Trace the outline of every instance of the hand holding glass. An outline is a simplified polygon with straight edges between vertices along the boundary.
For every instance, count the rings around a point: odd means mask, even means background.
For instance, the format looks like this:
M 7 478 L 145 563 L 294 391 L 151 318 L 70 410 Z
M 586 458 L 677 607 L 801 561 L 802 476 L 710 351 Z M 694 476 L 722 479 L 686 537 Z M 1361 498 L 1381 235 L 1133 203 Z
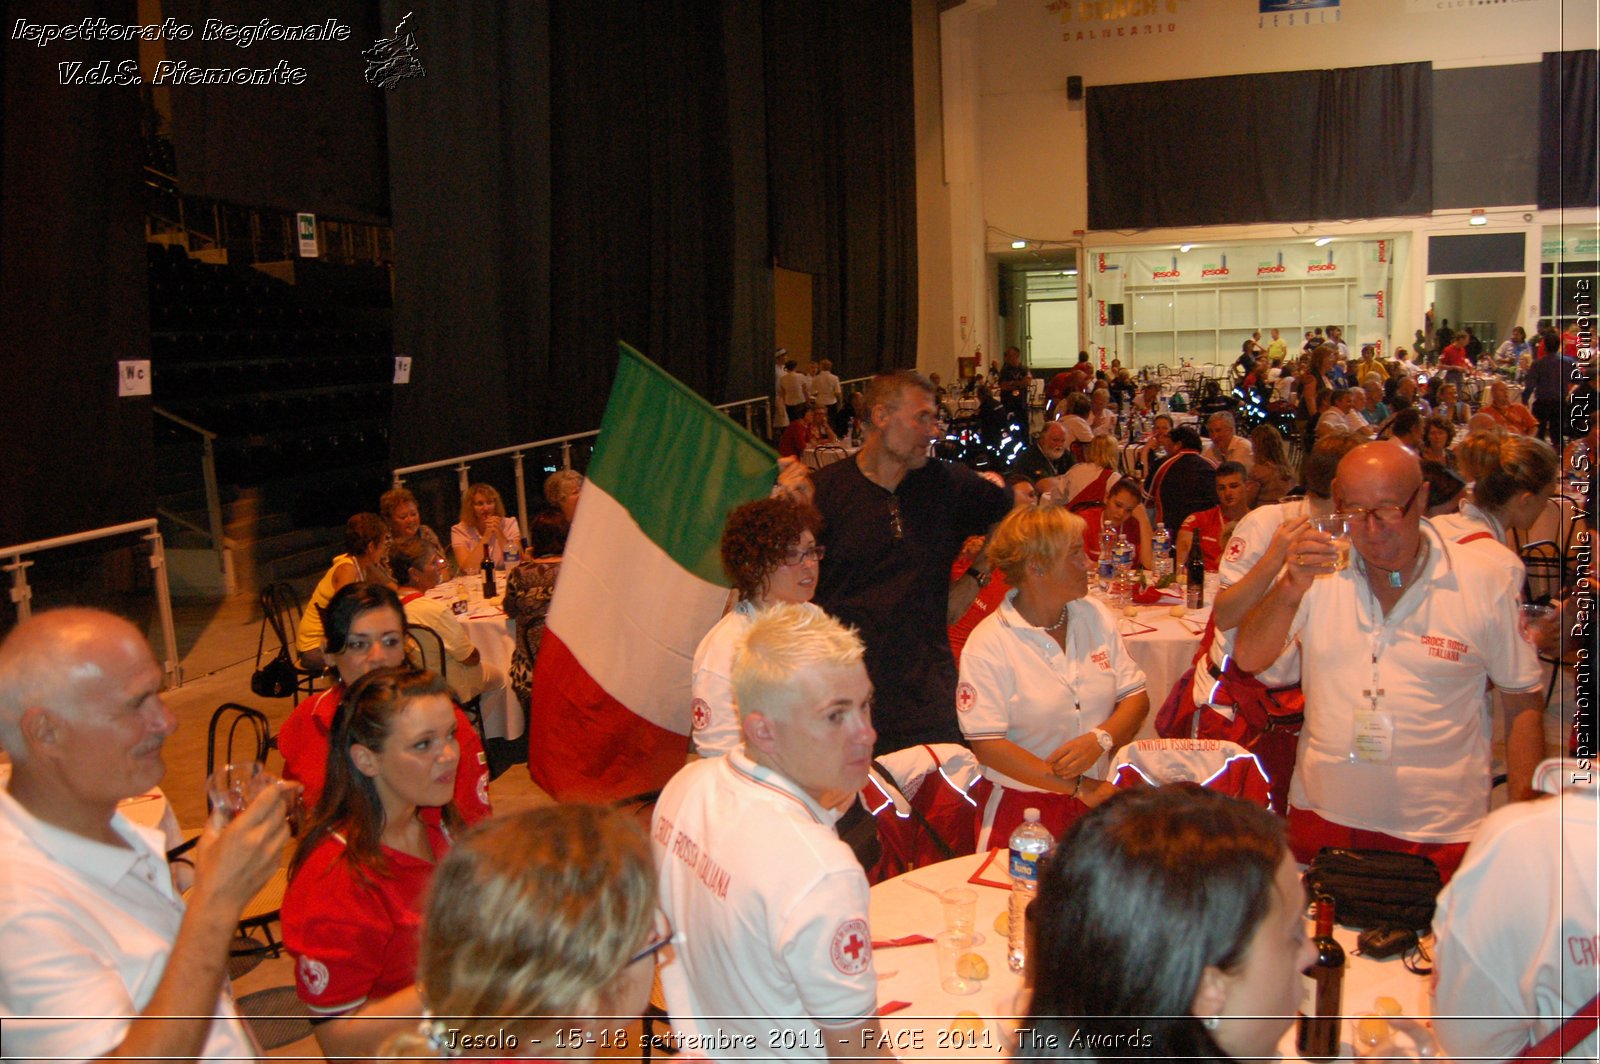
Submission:
M 1347 514 L 1335 513 L 1322 517 L 1311 518 L 1310 525 L 1312 529 L 1330 537 L 1331 544 L 1337 553 L 1330 570 L 1336 572 L 1348 568 L 1350 562 L 1351 544 L 1348 532 L 1349 519 Z
M 277 775 L 266 770 L 260 761 L 227 764 L 218 768 L 209 779 L 207 793 L 211 819 L 219 829 L 230 822 L 263 792 L 276 786 L 281 781 Z

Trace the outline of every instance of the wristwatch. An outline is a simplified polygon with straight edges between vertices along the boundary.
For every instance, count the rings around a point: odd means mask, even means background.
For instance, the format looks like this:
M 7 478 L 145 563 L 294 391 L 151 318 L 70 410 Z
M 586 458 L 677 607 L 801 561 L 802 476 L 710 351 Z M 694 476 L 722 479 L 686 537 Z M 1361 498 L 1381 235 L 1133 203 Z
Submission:
M 975 581 L 980 589 L 985 587 L 991 578 L 993 572 L 987 571 L 980 572 L 974 565 L 966 570 L 966 575 L 971 576 Z
M 1109 753 L 1112 749 L 1114 745 L 1114 740 L 1110 733 L 1103 729 L 1099 728 L 1091 729 L 1091 733 L 1095 736 L 1096 740 L 1103 752 Z

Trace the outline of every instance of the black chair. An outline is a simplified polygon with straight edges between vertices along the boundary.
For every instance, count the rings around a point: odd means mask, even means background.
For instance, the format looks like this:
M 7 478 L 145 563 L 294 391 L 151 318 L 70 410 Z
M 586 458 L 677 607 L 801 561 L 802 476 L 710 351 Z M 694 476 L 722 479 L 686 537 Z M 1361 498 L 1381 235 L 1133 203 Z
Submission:
M 1559 595 L 1565 582 L 1564 562 L 1559 546 L 1551 540 L 1541 540 L 1522 545 L 1518 552 L 1526 570 L 1524 597 L 1527 602 L 1543 602 Z
M 259 600 L 262 616 L 258 637 L 255 669 L 261 669 L 263 655 L 266 651 L 265 636 L 270 626 L 278 643 L 278 647 L 294 665 L 297 676 L 295 694 L 309 696 L 315 689 L 315 681 L 321 672 L 300 667 L 295 647 L 298 624 L 303 608 L 292 586 L 284 581 L 267 585 L 261 590 Z
M 259 710 L 237 703 L 228 702 L 221 705 L 213 712 L 208 729 L 206 779 L 208 784 L 218 765 L 246 763 L 250 761 L 265 762 L 269 751 L 276 745 L 266 716 Z M 281 866 L 242 911 L 238 925 L 239 933 L 231 952 L 234 957 L 280 956 L 283 946 L 270 927 L 278 920 L 288 880 L 287 870 Z M 168 854 L 169 861 L 193 844 L 191 840 Z M 265 938 L 265 944 L 257 942 L 251 935 L 258 929 Z M 208 814 L 211 808 L 208 792 Z
M 416 666 L 436 672 L 448 682 L 448 656 L 444 649 L 442 637 L 429 626 L 407 622 L 408 643 L 408 656 Z M 487 749 L 488 740 L 482 716 L 481 695 L 459 705 L 478 733 L 481 741 Z

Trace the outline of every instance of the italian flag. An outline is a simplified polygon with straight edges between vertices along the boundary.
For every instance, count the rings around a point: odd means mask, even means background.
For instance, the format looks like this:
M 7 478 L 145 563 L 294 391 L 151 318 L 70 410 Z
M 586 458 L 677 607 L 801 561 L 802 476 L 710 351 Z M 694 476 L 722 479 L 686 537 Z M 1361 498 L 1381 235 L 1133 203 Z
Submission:
M 776 478 L 776 453 L 627 344 L 620 344 L 620 362 L 565 552 L 532 682 L 529 767 L 533 781 L 558 800 L 608 800 L 657 790 L 685 762 L 690 728 L 690 682 L 693 651 L 726 607 L 730 587 L 720 568 L 719 541 L 728 511 L 741 503 L 768 495 Z

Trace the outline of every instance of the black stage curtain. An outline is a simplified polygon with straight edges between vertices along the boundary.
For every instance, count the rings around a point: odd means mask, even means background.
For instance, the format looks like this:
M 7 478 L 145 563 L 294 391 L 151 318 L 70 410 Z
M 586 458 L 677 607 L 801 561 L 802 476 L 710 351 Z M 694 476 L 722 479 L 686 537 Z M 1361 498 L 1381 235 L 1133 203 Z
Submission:
M 385 25 L 411 10 L 428 78 L 404 83 L 387 96 L 397 282 L 396 351 L 415 356 L 412 385 L 397 390 L 394 459 L 402 464 L 597 426 L 613 377 L 617 340 L 628 341 L 714 402 L 756 397 L 771 389 L 772 268 L 780 235 L 806 230 L 815 243 L 805 260 L 825 291 L 817 316 L 832 328 L 817 354 L 853 371 L 914 359 L 915 245 L 909 0 L 867 5 L 832 0 L 801 11 L 786 0 L 756 6 L 740 0 L 631 0 L 589 5 L 530 3 L 507 7 L 384 2 Z M 817 96 L 797 122 L 774 129 L 773 113 L 791 105 L 784 91 L 804 75 Z M 823 57 L 774 75 L 772 33 L 805 57 Z
M 315 5 L 268 0 L 165 0 L 162 14 L 195 29 L 190 39 L 165 43 L 168 60 L 201 68 L 275 68 L 281 61 L 306 73 L 303 85 L 176 85 L 169 88 L 178 184 L 187 193 L 240 204 L 314 213 L 342 220 L 386 224 L 389 215 L 387 161 L 383 125 L 383 91 L 365 81 L 362 51 L 392 32 L 393 22 L 382 23 L 372 0 L 321 0 Z M 348 40 L 285 43 L 263 39 L 244 47 L 224 39 L 202 41 L 206 20 L 215 19 L 229 26 L 252 26 L 264 19 L 284 26 L 321 25 L 332 18 L 351 30 Z
M 1428 213 L 1432 208 L 1432 84 L 1430 64 L 1414 63 L 1335 70 L 1291 72 L 1095 87 L 1087 91 L 1088 126 L 1089 226 L 1094 229 L 1129 229 L 1253 222 L 1308 221 Z
M 1437 70 L 1433 72 L 1434 118 L 1434 165 L 1433 184 L 1435 209 L 1466 208 L 1527 204 L 1536 201 L 1538 144 L 1528 131 L 1539 127 L 1540 65 L 1525 63 L 1494 66 Z
M 902 0 L 873 4 L 795 0 L 766 0 L 769 160 L 773 262 L 782 267 L 813 274 L 813 350 L 817 359 L 830 358 L 841 376 L 857 376 L 881 369 L 915 364 L 917 299 L 916 295 L 915 138 L 910 4 Z
M 1600 108 L 1597 103 L 1597 49 L 1543 54 L 1541 75 L 1538 186 L 1538 206 L 1542 209 L 1590 207 L 1600 204 L 1600 181 L 1597 177 L 1597 126 L 1600 122 Z
M 0 370 L 8 387 L 0 443 L 0 546 L 154 516 L 150 398 L 117 398 L 117 361 L 149 358 L 148 314 L 138 86 L 59 85 L 57 63 L 82 61 L 87 69 L 105 60 L 113 73 L 121 62 L 137 63 L 137 42 L 93 43 L 59 40 L 45 47 L 9 36 L 20 18 L 36 23 L 74 23 L 85 17 L 82 4 L 32 1 L 0 3 L 7 35 L 4 47 L 0 166 L 0 337 Z M 133 0 L 99 5 L 93 13 L 125 25 L 138 22 Z

